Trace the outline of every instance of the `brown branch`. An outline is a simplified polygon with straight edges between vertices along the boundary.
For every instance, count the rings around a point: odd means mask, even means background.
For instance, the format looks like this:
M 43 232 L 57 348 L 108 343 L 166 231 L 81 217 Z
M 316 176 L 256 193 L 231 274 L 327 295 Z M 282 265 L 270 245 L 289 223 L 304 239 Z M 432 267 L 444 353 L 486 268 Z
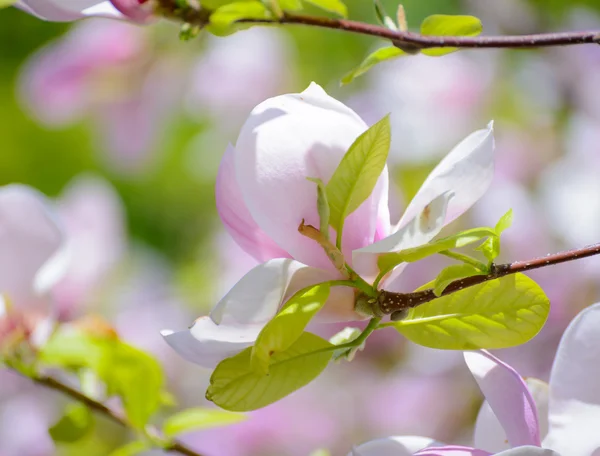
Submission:
M 600 254 L 600 242 L 593 245 L 541 257 L 526 261 L 520 261 L 504 264 L 494 265 L 490 274 L 470 277 L 452 282 L 443 292 L 442 295 L 447 295 L 466 288 L 509 275 L 576 260 Z M 375 312 L 382 315 L 391 314 L 394 320 L 394 312 L 399 312 L 398 317 L 407 310 L 438 298 L 431 289 L 410 293 L 399 293 L 382 290 L 379 296 Z
M 475 48 L 524 48 L 558 46 L 562 46 L 591 43 L 600 44 L 600 31 L 589 31 L 507 36 L 452 37 L 448 36 L 429 36 L 407 31 L 395 31 L 382 26 L 350 20 L 286 14 L 282 17 L 275 19 L 252 19 L 242 20 L 238 22 L 261 24 L 297 24 L 346 31 L 353 33 L 378 37 L 388 39 L 400 46 L 407 45 L 412 48 L 423 49 L 439 47 Z
M 58 391 L 76 401 L 82 403 L 92 410 L 103 415 L 116 423 L 127 428 L 131 427 L 126 419 L 122 416 L 101 403 L 87 396 L 81 392 L 49 376 L 37 376 L 32 378 L 28 377 L 36 383 L 51 389 Z M 179 442 L 175 441 L 163 448 L 164 451 L 178 453 L 185 456 L 203 456 Z M 148 428 L 147 430 L 150 435 L 164 441 L 164 438 L 156 428 Z

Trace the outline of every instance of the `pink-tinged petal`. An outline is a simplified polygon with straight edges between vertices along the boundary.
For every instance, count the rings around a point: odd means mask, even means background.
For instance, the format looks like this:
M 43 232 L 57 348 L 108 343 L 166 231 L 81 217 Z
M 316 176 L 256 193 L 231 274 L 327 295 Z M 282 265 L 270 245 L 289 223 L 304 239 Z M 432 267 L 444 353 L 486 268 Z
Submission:
M 490 186 L 494 173 L 494 150 L 493 123 L 490 123 L 486 129 L 479 130 L 471 134 L 455 147 L 436 167 L 427 178 L 407 208 L 399 223 L 399 228 L 408 223 L 434 199 L 447 192 L 453 192 L 454 196 L 448 207 L 445 223 L 448 224 L 467 210 L 483 195 Z
M 425 244 L 435 237 L 442 229 L 445 222 L 448 205 L 453 197 L 453 193 L 447 192 L 429 202 L 411 221 L 389 236 L 375 243 L 361 249 L 356 250 L 352 253 L 353 265 L 358 272 L 366 276 L 374 276 L 378 273 L 377 260 L 380 254 L 416 247 Z M 387 283 L 392 282 L 403 269 L 400 265 L 390 277 L 386 278 Z
M 152 2 L 145 0 L 111 0 L 112 5 L 127 18 L 133 21 L 141 23 L 147 22 L 153 16 Z
M 60 254 L 60 250 L 63 245 L 63 235 L 43 195 L 28 187 L 20 185 L 9 185 L 0 189 L 0 292 L 7 295 L 16 306 L 25 305 L 34 298 L 36 291 L 43 292 L 60 277 L 60 271 L 53 268 L 53 257 Z
M 234 156 L 235 152 L 233 146 L 229 145 L 222 159 L 217 176 L 215 195 L 217 210 L 227 231 L 244 251 L 252 256 L 257 260 L 263 262 L 275 258 L 290 258 L 289 254 L 279 247 L 265 232 L 261 230 L 252 217 L 245 204 L 243 197 L 236 180 L 234 165 Z
M 490 456 L 493 454 L 486 451 L 474 448 L 461 446 L 457 446 L 451 445 L 452 446 L 437 447 L 433 447 L 427 448 L 416 453 L 414 456 Z
M 533 446 L 523 446 L 501 452 L 496 454 L 496 456 L 560 456 L 562 455 L 552 450 Z M 565 453 L 561 456 L 571 456 L 572 453 Z M 591 454 L 587 456 L 595 456 Z
M 86 0 L 18 0 L 14 6 L 41 19 L 58 22 L 65 22 L 93 16 L 115 18 L 123 18 L 122 14 L 112 5 L 110 1 Z
M 330 97 L 314 82 L 308 89 L 299 94 L 288 94 L 269 99 L 254 109 L 242 129 L 235 148 L 235 167 L 238 185 L 251 215 L 261 229 L 295 259 L 311 266 L 326 269 L 334 268 L 322 248 L 313 241 L 299 234 L 297 229 L 303 219 L 308 224 L 319 227 L 319 219 L 316 205 L 317 197 L 316 185 L 306 177 L 320 178 L 327 183 L 350 146 L 367 127 L 357 114 L 338 101 Z M 371 244 L 375 238 L 377 229 L 380 199 L 387 194 L 387 168 L 380 177 L 381 182 L 369 198 L 345 220 L 343 252 L 349 255 L 350 251 Z
M 510 447 L 529 445 L 540 446 L 540 434 L 537 409 L 533 398 L 521 376 L 512 368 L 487 352 L 482 350 L 477 352 L 464 352 L 465 361 L 495 415 L 501 424 Z M 490 451 L 500 451 L 506 448 L 492 448 L 497 442 L 476 442 L 477 446 Z M 476 436 L 480 437 L 485 434 L 476 432 Z
M 202 317 L 187 331 L 175 332 L 168 330 L 162 332 L 167 342 L 181 355 L 189 361 L 211 368 L 223 359 L 233 355 L 253 344 L 256 338 L 266 323 L 275 316 L 281 305 L 295 292 L 308 285 L 333 279 L 331 272 L 312 268 L 291 259 L 273 259 L 256 267 L 243 277 L 212 310 L 209 317 Z M 339 295 L 333 294 L 330 300 L 337 300 Z M 347 302 L 348 307 L 353 304 L 353 298 Z
M 544 446 L 569 456 L 591 456 L 600 448 L 600 434 L 599 430 L 600 416 L 600 329 L 600 302 L 581 312 L 569 325 L 562 337 L 550 375 L 549 422 L 549 432 L 544 441 Z
M 390 437 L 373 440 L 360 445 L 351 451 L 347 456 L 410 456 L 422 449 L 437 443 L 435 440 L 429 438 L 416 436 L 400 436 L 396 437 Z

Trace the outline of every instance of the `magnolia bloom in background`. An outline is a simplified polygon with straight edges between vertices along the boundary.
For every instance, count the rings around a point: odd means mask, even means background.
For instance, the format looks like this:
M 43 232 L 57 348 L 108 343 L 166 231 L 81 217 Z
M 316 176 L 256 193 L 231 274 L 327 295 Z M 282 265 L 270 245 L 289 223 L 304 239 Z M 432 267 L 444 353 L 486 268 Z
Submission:
M 96 135 L 96 143 L 110 166 L 120 171 L 138 171 L 152 164 L 170 115 L 181 98 L 181 84 L 186 70 L 176 58 L 157 51 L 149 31 L 131 24 L 100 19 L 78 23 L 66 35 L 44 47 L 30 57 L 23 67 L 19 83 L 19 93 L 22 104 L 45 127 L 60 128 L 85 119 L 91 119 Z
M 209 316 L 198 319 L 190 330 L 178 332 L 164 331 L 167 342 L 187 360 L 210 367 L 252 345 L 264 325 L 275 316 L 282 303 L 297 291 L 309 285 L 342 278 L 341 274 L 332 264 L 320 245 L 297 232 L 303 219 L 307 225 L 319 226 L 316 186 L 306 178 L 318 178 L 327 183 L 351 144 L 368 128 L 360 117 L 345 105 L 327 95 L 322 88 L 314 83 L 301 94 L 288 94 L 266 100 L 254 109 L 242 129 L 235 147 L 230 146 L 224 154 L 217 178 L 216 199 L 219 214 L 228 232 L 246 252 L 262 263 L 246 274 L 215 307 Z M 493 139 L 491 126 L 471 135 L 458 145 L 429 176 L 397 225 L 390 223 L 388 204 L 388 173 L 385 167 L 371 194 L 346 220 L 343 235 L 342 252 L 355 269 L 368 276 L 373 276 L 378 254 L 427 243 L 447 224 L 471 206 L 486 190 L 493 176 Z M 355 300 L 354 291 L 347 287 L 335 287 L 321 312 L 324 319 L 338 321 L 365 318 L 354 311 Z M 393 274 L 386 283 L 386 287 L 396 278 Z
M 63 234 L 44 196 L 31 188 L 21 185 L 9 185 L 0 188 L 0 351 L 2 345 L 19 341 L 23 337 L 36 344 L 44 340 L 47 335 L 49 310 L 46 293 L 65 272 L 64 241 Z
M 86 0 L 19 0 L 13 5 L 18 8 L 41 19 L 59 22 L 66 22 L 89 17 L 103 17 L 119 19 L 125 19 L 139 22 L 143 22 L 149 19 L 153 12 L 143 3 L 151 3 L 144 0 L 114 0 L 110 1 Z
M 352 456 L 488 456 L 493 454 L 511 456 L 597 456 L 600 452 L 600 434 L 597 429 L 600 418 L 600 385 L 598 381 L 600 373 L 600 302 L 582 311 L 570 324 L 563 335 L 556 354 L 550 377 L 549 384 L 533 379 L 524 380 L 514 369 L 485 351 L 465 353 L 465 361 L 478 383 L 486 399 L 479 413 L 475 426 L 474 443 L 477 448 L 446 446 L 421 437 L 394 437 L 368 442 L 353 450 Z

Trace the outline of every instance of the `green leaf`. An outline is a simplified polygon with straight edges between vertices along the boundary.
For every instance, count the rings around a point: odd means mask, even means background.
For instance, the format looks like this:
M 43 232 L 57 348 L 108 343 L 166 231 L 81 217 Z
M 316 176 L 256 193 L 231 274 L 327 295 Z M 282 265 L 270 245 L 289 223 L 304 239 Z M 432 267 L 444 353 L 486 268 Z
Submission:
M 286 11 L 299 11 L 303 9 L 303 6 L 301 0 L 278 0 L 279 7 L 283 10 Z
M 106 384 L 109 393 L 119 396 L 122 400 L 127 417 L 132 424 L 140 429 L 144 427 L 152 415 L 157 411 L 161 404 L 164 381 L 164 377 L 161 366 L 151 355 L 123 343 L 116 343 L 112 348 L 112 352 L 103 365 L 100 375 Z
M 76 403 L 67 406 L 63 415 L 58 422 L 49 429 L 49 433 L 54 442 L 61 442 L 72 443 L 77 441 L 89 434 L 94 426 L 94 422 L 92 414 L 88 408 L 82 404 Z
M 210 385 L 206 393 L 207 399 L 224 409 L 234 411 L 250 411 L 266 406 L 284 397 L 307 384 L 319 375 L 325 368 L 331 358 L 333 347 L 330 343 L 313 334 L 305 332 L 295 343 L 284 352 L 276 354 L 272 357 L 268 376 L 256 372 L 251 365 L 251 347 L 230 358 L 223 360 L 216 368 L 211 377 Z
M 469 350 L 485 348 L 490 349 L 504 348 L 522 344 L 534 337 L 544 325 L 549 311 L 549 300 L 541 288 L 533 280 L 522 274 L 517 274 L 490 281 L 455 292 L 411 309 L 408 316 L 394 325 L 398 331 L 415 343 L 437 349 Z
M 427 257 L 449 249 L 460 248 L 477 241 L 488 236 L 496 236 L 496 230 L 486 227 L 480 227 L 467 230 L 429 243 L 424 245 L 395 252 L 388 253 L 381 255 L 378 259 L 378 266 L 382 274 L 389 272 L 396 266 L 404 262 L 415 262 Z
M 305 1 L 314 5 L 322 9 L 336 14 L 343 17 L 347 17 L 347 12 L 348 14 L 347 8 L 343 1 L 339 0 L 305 0 Z
M 248 25 L 241 24 L 235 25 L 236 21 L 243 19 L 271 19 L 272 15 L 268 8 L 260 1 L 237 1 L 237 2 L 225 4 L 212 13 L 210 17 L 210 24 L 206 27 L 210 32 L 218 36 L 225 36 L 234 32 L 242 28 L 248 27 Z
M 40 362 L 49 365 L 77 371 L 84 369 L 90 369 L 105 383 L 108 394 L 120 397 L 129 421 L 138 428 L 143 428 L 153 413 L 160 407 L 163 394 L 164 376 L 160 364 L 150 355 L 124 343 L 113 337 L 95 337 L 71 328 L 57 332 L 41 350 L 39 357 Z
M 434 294 L 437 296 L 441 296 L 445 288 L 451 283 L 457 280 L 477 275 L 486 275 L 487 273 L 470 264 L 458 264 L 456 265 L 452 265 L 445 268 L 438 274 L 433 285 Z
M 337 240 L 336 245 L 340 248 L 345 218 L 357 209 L 371 194 L 385 166 L 390 146 L 391 138 L 389 115 L 387 115 L 357 138 L 341 161 L 327 185 L 326 189 L 331 212 L 330 223 L 337 232 Z
M 163 426 L 163 432 L 167 438 L 172 438 L 186 432 L 202 430 L 234 424 L 242 421 L 246 419 L 246 415 L 226 411 L 218 409 L 198 408 L 192 408 L 180 412 L 169 417 L 165 422 Z
M 353 341 L 360 336 L 362 332 L 359 328 L 351 327 L 347 327 L 333 336 L 328 340 L 334 345 L 341 345 L 349 343 Z M 359 350 L 363 350 L 366 342 L 366 341 L 358 346 L 347 348 L 341 348 L 334 351 L 332 357 L 335 362 L 341 359 L 345 359 L 351 361 Z
M 326 188 L 324 184 L 321 179 L 315 178 L 307 178 L 308 180 L 317 184 L 317 206 L 318 212 L 320 219 L 320 231 L 325 239 L 329 240 L 329 224 L 330 214 L 329 203 L 327 199 Z
M 513 217 L 513 212 L 511 208 L 508 212 L 503 215 L 497 223 L 494 229 L 496 236 L 492 236 L 482 243 L 477 249 L 482 252 L 490 264 L 499 256 L 501 250 L 500 243 L 500 237 L 503 232 L 512 225 Z
M 8 7 L 12 5 L 17 1 L 15 0 L 0 0 L 0 9 Z
M 109 456 L 134 456 L 148 450 L 152 450 L 153 446 L 150 442 L 140 440 L 128 443 L 122 446 L 111 452 Z
M 305 328 L 317 312 L 322 308 L 329 296 L 331 286 L 327 283 L 321 283 L 301 290 L 291 297 L 276 316 L 261 330 L 252 349 L 251 358 L 251 365 L 260 373 L 267 374 L 269 370 L 269 364 L 273 356 L 287 350 L 303 333 Z
M 392 46 L 388 47 L 384 47 L 377 50 L 367 56 L 360 65 L 345 75 L 341 80 L 342 84 L 347 84 L 351 82 L 356 78 L 362 75 L 368 71 L 374 66 L 379 63 L 399 57 L 407 54 L 399 48 Z
M 477 17 L 464 15 L 433 15 L 426 18 L 421 25 L 421 34 L 425 35 L 442 36 L 464 36 L 466 37 L 479 35 L 483 29 L 481 22 Z M 447 48 L 437 48 L 423 49 L 421 53 L 431 56 L 440 56 L 457 51 L 458 48 L 449 47 Z
M 397 32 L 398 28 L 394 21 L 387 13 L 380 0 L 373 0 L 376 16 L 381 25 L 386 27 Z

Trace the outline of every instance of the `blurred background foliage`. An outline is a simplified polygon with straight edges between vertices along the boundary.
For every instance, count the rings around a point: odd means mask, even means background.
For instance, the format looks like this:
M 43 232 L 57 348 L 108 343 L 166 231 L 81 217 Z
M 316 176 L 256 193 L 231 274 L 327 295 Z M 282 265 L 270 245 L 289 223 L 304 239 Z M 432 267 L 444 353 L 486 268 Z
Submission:
M 594 93 L 600 72 L 600 47 L 517 51 L 465 51 L 444 58 L 408 57 L 379 67 L 345 87 L 338 85 L 342 76 L 382 42 L 359 35 L 292 26 L 275 30 L 255 30 L 220 39 L 203 35 L 189 42 L 180 42 L 176 24 L 161 23 L 144 28 L 118 24 L 136 31 L 124 35 L 135 51 L 110 67 L 99 50 L 109 45 L 112 24 L 99 18 L 75 24 L 46 23 L 11 8 L 0 11 L 0 185 L 17 182 L 31 185 L 65 205 L 72 180 L 93 174 L 115 190 L 124 212 L 126 252 L 106 275 L 72 312 L 98 312 L 114 324 L 127 341 L 153 352 L 163 361 L 173 389 L 182 405 L 202 404 L 208 374 L 177 359 L 161 341 L 157 331 L 170 324 L 183 327 L 207 310 L 253 263 L 225 239 L 214 205 L 214 183 L 219 161 L 228 142 L 233 142 L 250 108 L 271 95 L 301 91 L 313 80 L 357 110 L 370 124 L 391 110 L 394 140 L 390 169 L 397 187 L 393 201 L 402 206 L 440 158 L 465 135 L 496 118 L 499 169 L 495 188 L 462 225 L 492 224 L 510 207 L 515 208 L 516 226 L 508 236 L 503 259 L 522 259 L 600 240 L 600 187 L 594 181 L 600 161 L 596 139 L 600 139 L 600 99 Z M 412 347 L 393 334 L 378 334 L 354 363 L 334 366 L 312 386 L 253 415 L 247 424 L 191 436 L 188 442 L 209 455 L 304 455 L 322 445 L 336 455 L 369 438 L 391 434 L 423 434 L 443 440 L 467 441 L 481 397 L 456 355 Z M 5 373 L 0 382 L 0 456 L 105 455 L 125 439 L 126 433 L 101 420 L 95 433 L 76 445 L 52 446 L 45 429 L 58 417 L 62 400 L 47 392 L 40 392 Z M 428 14 L 473 14 L 483 19 L 484 33 L 509 34 L 600 28 L 600 3 L 594 0 L 471 0 L 405 0 L 409 26 L 417 27 Z M 546 329 L 525 348 L 500 353 L 524 374 L 546 378 L 561 331 L 580 308 L 599 300 L 597 262 L 587 261 L 533 274 L 551 297 L 554 312 Z M 444 263 L 438 260 L 415 266 L 405 286 L 416 286 L 430 279 Z M 347 0 L 351 19 L 376 22 L 370 0 Z M 71 102 L 75 104 L 64 122 L 48 121 Z M 71 35 L 99 23 L 98 34 Z M 34 68 L 31 63 L 46 53 L 52 58 Z M 62 73 L 54 74 L 48 68 L 62 65 L 69 61 Z M 81 203 L 94 213 L 98 201 Z M 397 2 L 388 0 L 382 2 L 393 13 Z M 46 48 L 66 42 L 54 55 Z M 67 94 L 71 76 L 74 92 Z M 56 86 L 59 93 L 45 97 Z

